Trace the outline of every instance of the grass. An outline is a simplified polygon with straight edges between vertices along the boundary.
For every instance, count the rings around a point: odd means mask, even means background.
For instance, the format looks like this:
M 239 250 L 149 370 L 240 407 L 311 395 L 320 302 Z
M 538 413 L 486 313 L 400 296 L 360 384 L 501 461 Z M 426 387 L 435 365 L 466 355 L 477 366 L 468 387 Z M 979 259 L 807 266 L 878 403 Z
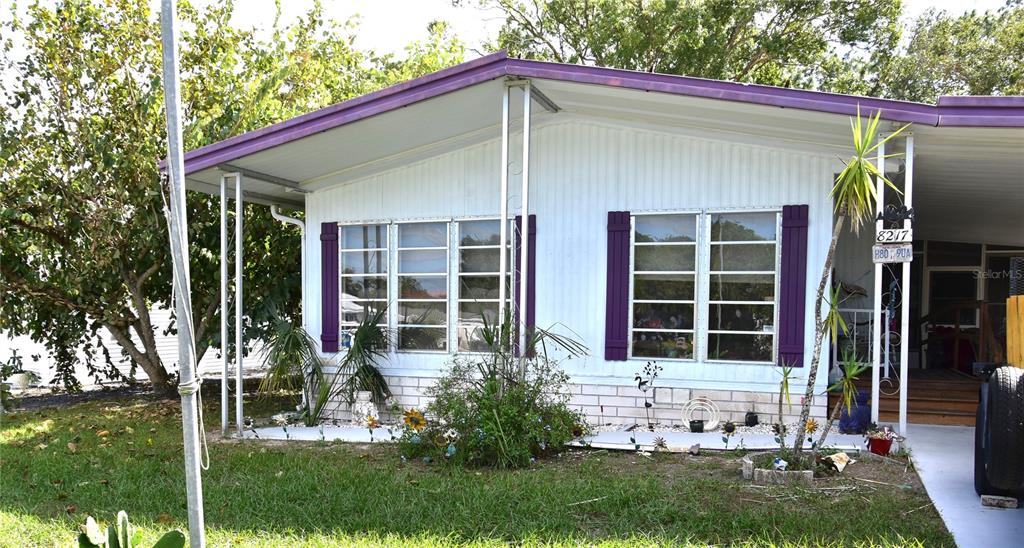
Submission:
M 751 488 L 739 478 L 739 460 L 733 456 L 641 455 L 600 451 L 577 451 L 521 471 L 459 470 L 401 460 L 392 447 L 316 443 L 210 442 L 211 467 L 203 476 L 209 545 L 264 546 L 495 545 L 509 543 L 560 545 L 809 545 L 862 546 L 952 545 L 952 539 L 911 471 L 898 466 L 858 463 L 842 478 L 823 480 L 833 487 L 856 486 L 856 490 L 803 490 L 782 487 Z M 165 529 L 187 529 L 179 416 L 177 401 L 133 398 L 113 401 L 95 401 L 54 409 L 20 412 L 0 419 L 0 546 L 67 546 L 88 513 L 107 524 L 123 508 L 151 544 Z M 281 400 L 250 404 L 253 416 L 265 415 L 288 404 Z M 217 409 L 206 407 L 207 429 L 216 430 Z M 893 486 L 854 481 L 849 476 L 858 473 Z

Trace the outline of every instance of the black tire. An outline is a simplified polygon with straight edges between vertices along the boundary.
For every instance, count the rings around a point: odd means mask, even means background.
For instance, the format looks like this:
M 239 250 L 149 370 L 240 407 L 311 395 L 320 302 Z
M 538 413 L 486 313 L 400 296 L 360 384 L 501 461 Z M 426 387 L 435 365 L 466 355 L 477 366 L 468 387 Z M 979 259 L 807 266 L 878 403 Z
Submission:
M 987 427 L 984 432 L 984 456 L 986 476 L 991 486 L 999 490 L 1015 491 L 1024 486 L 1024 383 L 1021 379 L 1024 374 L 1024 369 L 1009 366 L 997 368 L 989 378 L 986 411 L 985 411 Z
M 976 412 L 975 435 L 974 468 L 974 489 L 979 496 L 988 495 L 1006 496 L 1010 492 L 994 488 L 989 482 L 985 464 L 989 448 L 984 444 L 987 437 L 987 418 L 988 388 L 987 384 L 982 384 L 979 391 L 979 404 Z

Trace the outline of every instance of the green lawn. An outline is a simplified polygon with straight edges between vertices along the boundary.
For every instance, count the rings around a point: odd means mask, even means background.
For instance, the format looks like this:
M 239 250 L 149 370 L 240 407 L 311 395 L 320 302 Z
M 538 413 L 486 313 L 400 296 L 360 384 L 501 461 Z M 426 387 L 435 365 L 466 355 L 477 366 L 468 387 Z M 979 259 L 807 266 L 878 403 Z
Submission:
M 510 542 L 536 544 L 623 544 L 952 545 L 952 540 L 913 474 L 901 466 L 855 463 L 845 478 L 823 481 L 832 490 L 752 489 L 741 480 L 736 456 L 642 455 L 581 450 L 521 471 L 447 470 L 440 466 L 402 462 L 392 447 L 256 442 L 210 444 L 211 467 L 203 477 L 208 538 L 211 546 L 354 545 L 490 545 Z M 123 508 L 152 543 L 165 528 L 187 528 L 178 401 L 135 399 L 81 403 L 57 409 L 16 413 L 0 417 L 0 546 L 67 546 L 87 513 L 107 523 Z M 250 406 L 257 417 L 287 404 L 279 400 Z M 217 408 L 207 405 L 207 428 L 216 430 Z M 851 479 L 857 475 L 893 486 Z

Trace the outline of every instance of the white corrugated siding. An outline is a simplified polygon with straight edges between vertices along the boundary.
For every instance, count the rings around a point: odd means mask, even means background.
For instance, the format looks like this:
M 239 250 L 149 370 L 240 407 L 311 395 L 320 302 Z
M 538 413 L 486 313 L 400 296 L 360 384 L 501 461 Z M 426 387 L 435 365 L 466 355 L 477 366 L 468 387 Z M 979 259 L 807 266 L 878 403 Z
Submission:
M 835 167 L 833 158 L 784 146 L 739 144 L 569 117 L 536 129 L 533 135 L 530 210 L 537 215 L 537 322 L 542 328 L 560 322 L 580 335 L 594 355 L 565 367 L 580 382 L 628 383 L 646 360 L 607 362 L 603 360 L 604 339 L 607 211 L 613 210 L 643 211 L 706 208 L 778 207 L 791 204 L 810 204 L 807 328 L 811 333 L 814 290 L 830 234 L 831 220 L 828 192 Z M 311 231 L 307 287 L 310 333 L 320 335 L 320 276 L 319 223 L 494 215 L 498 214 L 500 145 L 495 139 L 307 195 L 307 213 Z M 769 366 L 688 363 L 664 361 L 663 384 L 741 390 L 772 390 L 778 384 L 778 372 Z M 447 355 L 397 354 L 389 362 L 386 373 L 420 375 L 435 373 L 448 359 Z M 511 209 L 519 208 L 520 151 L 513 145 L 510 165 Z M 805 337 L 809 353 L 812 337 Z

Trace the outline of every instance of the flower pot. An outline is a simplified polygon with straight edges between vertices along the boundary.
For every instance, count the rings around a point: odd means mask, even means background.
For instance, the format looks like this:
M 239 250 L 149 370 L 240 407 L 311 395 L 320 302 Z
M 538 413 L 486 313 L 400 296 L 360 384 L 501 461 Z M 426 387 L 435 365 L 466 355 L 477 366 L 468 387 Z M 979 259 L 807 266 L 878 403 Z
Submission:
M 32 376 L 28 373 L 17 373 L 10 376 L 9 380 L 12 387 L 21 390 L 26 390 L 30 385 Z
M 750 427 L 757 426 L 759 423 L 759 419 L 758 414 L 752 411 L 745 414 L 745 426 Z
M 878 455 L 887 456 L 890 452 L 893 441 L 886 439 L 868 438 L 868 447 L 870 452 Z
M 702 433 L 704 430 L 704 420 L 702 419 L 689 420 L 689 431 L 697 433 Z

